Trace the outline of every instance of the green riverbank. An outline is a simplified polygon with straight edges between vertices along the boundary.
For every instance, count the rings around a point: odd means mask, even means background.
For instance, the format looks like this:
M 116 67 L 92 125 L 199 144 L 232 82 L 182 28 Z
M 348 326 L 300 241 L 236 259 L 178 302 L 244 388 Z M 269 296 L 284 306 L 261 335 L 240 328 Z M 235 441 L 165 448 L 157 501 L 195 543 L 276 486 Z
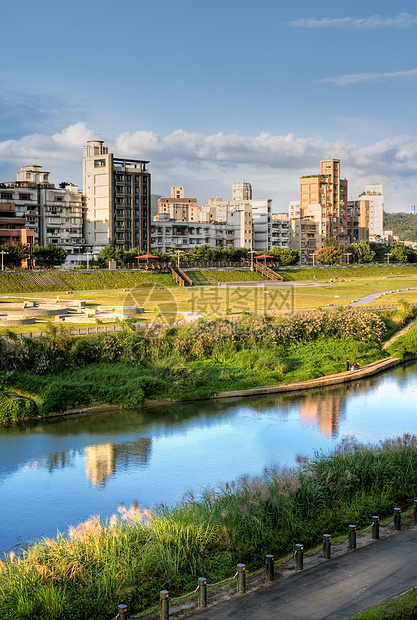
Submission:
M 204 320 L 182 327 L 161 326 L 146 333 L 128 331 L 99 335 L 88 338 L 73 338 L 64 330 L 51 329 L 50 336 L 40 339 L 15 340 L 11 338 L 0 341 L 0 420 L 5 422 L 104 403 L 127 408 L 138 408 L 146 401 L 170 400 L 175 401 L 205 399 L 221 392 L 293 383 L 342 372 L 346 369 L 346 360 L 359 363 L 360 368 L 382 358 L 387 354 L 381 348 L 381 342 L 413 318 L 416 310 L 406 307 L 398 310 L 383 313 L 357 312 L 347 309 L 332 312 L 320 311 L 294 315 L 288 318 L 249 315 L 234 319 Z

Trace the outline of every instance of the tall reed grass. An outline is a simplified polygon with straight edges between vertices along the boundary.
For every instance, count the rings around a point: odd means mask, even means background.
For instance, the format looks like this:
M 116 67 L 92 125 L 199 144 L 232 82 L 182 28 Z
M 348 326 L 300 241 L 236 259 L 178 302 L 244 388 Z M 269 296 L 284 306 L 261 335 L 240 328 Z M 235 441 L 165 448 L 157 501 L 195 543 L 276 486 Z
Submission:
M 324 531 L 336 534 L 346 532 L 350 522 L 360 527 L 369 525 L 372 514 L 391 515 L 393 505 L 404 506 L 410 504 L 417 493 L 417 437 L 410 435 L 382 442 L 375 446 L 362 446 L 348 438 L 331 454 L 320 453 L 310 460 L 300 456 L 298 468 L 290 470 L 268 469 L 262 477 L 243 478 L 220 489 L 208 489 L 199 500 L 192 497 L 171 509 L 141 510 L 137 505 L 127 509 L 123 506 L 105 523 L 95 516 L 54 539 L 46 539 L 34 544 L 19 557 L 10 554 L 0 563 L 0 617 L 5 620 L 76 620 L 107 620 L 119 602 L 126 602 L 132 614 L 157 604 L 160 589 L 167 588 L 173 594 L 180 594 L 194 589 L 197 577 L 203 574 L 212 582 L 231 576 L 238 561 L 246 563 L 251 571 L 262 566 L 265 553 L 286 554 L 296 541 L 302 541 L 307 548 L 319 542 Z

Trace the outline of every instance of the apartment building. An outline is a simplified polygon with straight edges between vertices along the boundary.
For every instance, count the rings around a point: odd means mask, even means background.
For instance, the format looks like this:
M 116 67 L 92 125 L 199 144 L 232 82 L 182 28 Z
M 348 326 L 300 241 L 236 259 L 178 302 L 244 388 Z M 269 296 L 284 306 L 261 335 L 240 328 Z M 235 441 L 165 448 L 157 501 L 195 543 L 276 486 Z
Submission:
M 151 175 L 147 169 L 148 161 L 114 157 L 101 140 L 91 140 L 83 150 L 83 192 L 86 198 L 86 241 L 98 252 L 108 245 L 125 250 L 136 248 L 140 251 L 149 251 L 151 234 Z
M 50 173 L 43 170 L 41 165 L 27 165 L 20 168 L 15 182 L 4 183 L 0 184 L 0 205 L 8 204 L 14 213 L 14 220 L 16 224 L 19 219 L 20 239 L 22 243 L 38 246 L 45 246 L 48 242 L 61 246 L 67 253 L 67 258 L 65 266 L 75 266 L 84 262 L 85 243 L 84 234 L 85 204 L 83 195 L 79 192 L 77 186 L 69 185 L 63 188 L 57 188 L 49 180 Z M 12 235 L 17 239 L 17 234 Z
M 290 219 L 290 230 L 289 247 L 298 251 L 300 255 L 300 263 L 304 265 L 310 265 L 314 264 L 313 254 L 323 246 L 319 222 L 315 221 L 313 217 L 307 218 Z
M 353 204 L 348 209 L 348 181 L 340 177 L 340 160 L 336 159 L 320 160 L 319 174 L 304 176 L 300 178 L 300 194 L 298 212 L 299 218 L 312 217 L 319 225 L 321 237 L 335 237 L 342 247 L 367 237 L 369 221 L 369 206 L 366 201 Z M 295 213 L 297 203 L 293 203 L 292 211 Z
M 35 240 L 33 231 L 28 230 L 25 228 L 26 224 L 26 219 L 23 213 L 16 211 L 15 205 L 6 198 L 3 199 L 0 190 L 0 246 L 6 243 L 9 244 L 21 243 L 33 248 Z
M 158 201 L 158 214 L 168 214 L 170 219 L 179 222 L 197 221 L 198 211 L 197 202 L 197 198 L 185 198 L 184 193 L 184 188 L 179 186 L 173 186 L 171 189 L 171 197 L 161 197 Z
M 271 223 L 271 247 L 277 247 L 288 248 L 290 239 L 290 224 L 289 215 L 285 213 L 278 214 L 272 214 Z
M 347 206 L 347 232 L 351 243 L 357 243 L 363 240 L 368 242 L 369 238 L 369 224 L 370 202 L 363 198 L 353 201 L 348 201 Z
M 239 228 L 233 220 L 235 214 L 231 213 L 228 221 L 224 223 L 194 222 L 184 222 L 174 221 L 170 219 L 168 214 L 161 214 L 155 218 L 151 226 L 151 241 L 152 251 L 157 251 L 165 253 L 171 251 L 183 250 L 185 251 L 204 245 L 211 249 L 218 248 L 237 248 L 242 247 L 240 243 L 241 236 Z
M 383 192 L 383 184 L 365 184 L 365 191 L 358 197 L 361 199 L 366 199 L 369 203 L 369 236 L 377 236 L 382 237 L 384 233 L 383 226 L 384 197 Z
M 242 247 L 258 251 L 267 250 L 271 248 L 272 212 L 272 200 L 268 199 L 253 200 L 251 183 L 246 182 L 232 183 L 232 200 L 226 202 L 220 198 L 211 198 L 205 206 L 197 206 L 196 198 L 185 198 L 183 187 L 171 187 L 171 198 L 161 198 L 158 202 L 158 216 L 153 219 L 161 221 L 161 216 L 166 215 L 173 221 L 179 223 L 210 224 L 229 227 L 234 227 L 234 247 Z

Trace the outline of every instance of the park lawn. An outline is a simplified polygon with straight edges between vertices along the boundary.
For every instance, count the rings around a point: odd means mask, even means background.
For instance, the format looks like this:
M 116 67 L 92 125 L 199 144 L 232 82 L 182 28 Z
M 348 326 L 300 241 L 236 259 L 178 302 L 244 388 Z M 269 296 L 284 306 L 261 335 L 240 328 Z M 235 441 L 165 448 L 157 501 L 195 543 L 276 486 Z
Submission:
M 331 284 L 325 284 L 321 286 L 302 287 L 302 293 L 312 292 L 319 294 L 331 294 L 355 298 L 356 299 L 369 294 L 389 290 L 396 290 L 400 288 L 407 288 L 417 286 L 417 276 L 406 276 L 408 277 L 383 278 L 379 278 L 351 280 L 343 282 L 339 281 Z
M 379 297 L 370 304 L 368 305 L 390 305 L 397 304 L 401 300 L 407 301 L 409 303 L 417 303 L 417 290 L 407 290 L 405 291 L 400 291 L 393 293 L 386 294 Z
M 232 289 L 201 287 L 203 288 L 149 289 L 132 290 L 127 292 L 123 291 L 91 292 L 93 291 L 78 292 L 77 296 L 63 294 L 59 296 L 61 302 L 73 299 L 85 299 L 87 308 L 96 309 L 100 306 L 114 307 L 122 305 L 144 307 L 145 311 L 158 312 L 192 312 L 206 313 L 231 311 L 236 312 L 285 309 L 286 310 L 311 308 L 350 303 L 354 297 L 338 297 L 336 292 L 332 289 L 311 287 L 299 289 L 295 288 L 240 288 Z M 35 298 L 56 299 L 56 294 L 50 293 Z M 26 299 L 35 299 L 34 295 L 27 295 Z
M 101 306 L 136 305 L 152 312 L 184 312 L 191 311 L 205 313 L 232 311 L 232 312 L 257 311 L 264 309 L 276 310 L 281 308 L 287 310 L 323 307 L 331 305 L 343 305 L 371 293 L 417 286 L 417 275 L 407 277 L 358 279 L 330 284 L 296 287 L 268 287 L 268 282 L 265 282 L 265 287 L 246 287 L 226 288 L 213 286 L 188 288 L 176 287 L 170 288 L 166 287 L 99 291 L 77 291 L 73 293 L 59 293 L 59 300 L 86 299 L 87 307 L 94 308 Z M 25 299 L 43 298 L 56 299 L 57 293 L 52 293 L 28 294 Z M 392 299 L 404 298 L 412 302 L 417 295 L 414 291 L 403 291 Z M 374 305 L 380 305 L 382 299 L 384 304 L 396 303 L 387 295 L 376 301 Z M 289 299 L 293 293 L 295 298 Z

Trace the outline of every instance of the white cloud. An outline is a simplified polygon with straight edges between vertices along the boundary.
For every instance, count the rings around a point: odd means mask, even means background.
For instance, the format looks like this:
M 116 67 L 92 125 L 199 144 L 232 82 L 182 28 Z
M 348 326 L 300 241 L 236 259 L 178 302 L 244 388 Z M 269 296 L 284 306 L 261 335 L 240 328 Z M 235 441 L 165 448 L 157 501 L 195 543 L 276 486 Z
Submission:
M 94 138 L 95 132 L 88 128 L 85 123 L 80 123 L 69 126 L 60 133 L 49 136 L 42 134 L 32 134 L 25 136 L 18 140 L 7 140 L 0 143 L 0 161 L 15 162 L 19 162 L 45 158 L 50 161 L 71 161 L 76 157 L 80 158 L 80 151 L 87 140 Z
M 323 146 L 323 142 L 319 136 L 305 139 L 297 138 L 292 134 L 284 136 L 274 136 L 267 133 L 262 133 L 258 136 L 244 136 L 220 133 L 208 136 L 196 133 L 189 133 L 181 129 L 165 137 L 161 137 L 154 133 L 141 131 L 130 134 L 126 132 L 119 135 L 115 142 L 115 149 L 120 155 L 131 156 L 133 152 L 137 157 L 157 161 L 159 165 L 178 160 L 208 164 L 232 164 L 247 163 L 256 166 L 263 165 L 288 168 L 300 166 L 307 158 L 314 160 Z
M 364 18 L 356 18 L 350 17 L 334 18 L 330 17 L 318 18 L 314 17 L 304 18 L 289 22 L 291 26 L 299 28 L 313 29 L 328 28 L 372 29 L 385 28 L 394 28 L 399 29 L 409 27 L 417 23 L 417 17 L 406 13 L 401 13 L 394 17 L 382 17 L 379 15 L 375 15 Z
M 411 69 L 413 70 L 385 73 L 366 73 L 350 74 L 326 78 L 322 79 L 320 82 L 336 84 L 334 85 L 346 86 L 354 84 L 367 83 L 394 81 L 409 81 L 417 79 L 417 69 Z
M 230 195 L 232 182 L 246 180 L 252 183 L 256 197 L 273 197 L 275 210 L 285 210 L 290 199 L 297 199 L 299 176 L 318 173 L 320 159 L 331 157 L 341 159 L 342 173 L 349 181 L 349 195 L 354 197 L 366 182 L 384 182 L 388 196 L 390 186 L 395 199 L 410 204 L 414 203 L 417 190 L 417 136 L 397 135 L 362 146 L 344 141 L 327 141 L 319 136 L 300 138 L 290 134 L 284 136 L 262 133 L 257 136 L 218 133 L 211 135 L 192 133 L 179 129 L 164 137 L 150 131 L 125 132 L 118 135 L 114 141 L 104 140 L 110 151 L 121 157 L 150 160 L 153 192 L 166 193 L 171 185 L 185 185 L 188 195 L 195 195 L 201 204 L 215 194 L 226 198 Z M 81 170 L 82 148 L 87 140 L 96 138 L 96 133 L 84 123 L 77 123 L 54 135 L 32 134 L 17 140 L 0 141 L 0 181 L 12 179 L 20 164 L 29 164 L 34 160 L 52 173 L 55 182 L 66 180 L 81 184 Z

